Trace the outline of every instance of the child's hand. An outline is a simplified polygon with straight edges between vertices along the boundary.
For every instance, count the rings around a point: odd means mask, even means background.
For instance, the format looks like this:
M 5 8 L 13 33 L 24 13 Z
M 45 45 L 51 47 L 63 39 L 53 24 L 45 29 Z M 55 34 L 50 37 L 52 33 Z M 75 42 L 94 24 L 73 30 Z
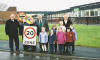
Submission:
M 55 44 L 55 41 L 52 43 Z

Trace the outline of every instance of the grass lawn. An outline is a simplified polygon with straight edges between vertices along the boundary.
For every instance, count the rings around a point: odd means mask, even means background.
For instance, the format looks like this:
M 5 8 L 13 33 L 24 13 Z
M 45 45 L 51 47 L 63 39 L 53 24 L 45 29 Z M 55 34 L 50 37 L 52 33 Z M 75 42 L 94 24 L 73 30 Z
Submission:
M 76 40 L 75 45 L 80 46 L 93 47 L 100 48 L 100 26 L 98 25 L 99 26 L 93 25 L 87 25 L 89 26 L 80 24 L 74 24 L 74 26 L 76 30 L 78 36 L 78 40 Z M 5 34 L 5 27 L 4 26 L 6 25 L 0 25 L 0 40 L 8 40 L 8 36 L 6 35 Z M 20 40 L 21 41 L 22 41 L 21 36 L 19 36 Z M 49 27 L 50 28 L 53 26 L 50 24 Z

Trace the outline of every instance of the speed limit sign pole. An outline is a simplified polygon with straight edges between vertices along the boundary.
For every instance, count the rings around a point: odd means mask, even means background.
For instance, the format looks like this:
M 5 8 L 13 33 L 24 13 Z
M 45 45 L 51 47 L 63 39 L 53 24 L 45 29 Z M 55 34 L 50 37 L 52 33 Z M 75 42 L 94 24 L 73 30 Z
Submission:
M 37 27 L 35 26 L 24 26 L 23 41 L 24 46 L 25 45 L 29 45 L 36 46 L 36 41 L 37 31 Z

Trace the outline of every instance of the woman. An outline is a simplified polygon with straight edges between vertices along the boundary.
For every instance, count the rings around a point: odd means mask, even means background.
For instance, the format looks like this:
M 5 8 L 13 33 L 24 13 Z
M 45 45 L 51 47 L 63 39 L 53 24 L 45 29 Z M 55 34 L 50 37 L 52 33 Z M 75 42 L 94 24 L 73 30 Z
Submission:
M 64 17 L 64 21 L 63 19 L 64 26 L 67 28 L 71 26 L 69 25 L 72 25 L 72 22 L 67 15 L 62 16 Z
M 19 25 L 21 26 L 20 33 L 22 36 L 22 40 L 23 38 L 23 36 L 24 26 L 36 26 L 37 27 L 36 23 L 35 25 L 35 21 L 32 17 L 30 20 L 30 24 L 28 23 L 27 22 L 24 18 L 23 22 Z M 35 51 L 36 47 L 36 46 L 24 45 L 23 46 L 25 51 L 27 51 L 30 49 L 28 48 L 32 48 L 29 50 L 34 51 Z

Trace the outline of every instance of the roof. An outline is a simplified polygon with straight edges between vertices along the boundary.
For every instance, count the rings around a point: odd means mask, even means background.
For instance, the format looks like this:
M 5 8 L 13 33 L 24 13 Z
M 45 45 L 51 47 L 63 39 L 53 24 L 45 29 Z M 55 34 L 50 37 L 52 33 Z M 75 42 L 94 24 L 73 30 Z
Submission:
M 100 8 L 100 2 L 94 2 L 96 3 L 92 3 L 83 5 L 76 6 L 69 8 L 72 10 L 75 8 L 79 8 L 80 10 L 84 10 L 91 9 Z

